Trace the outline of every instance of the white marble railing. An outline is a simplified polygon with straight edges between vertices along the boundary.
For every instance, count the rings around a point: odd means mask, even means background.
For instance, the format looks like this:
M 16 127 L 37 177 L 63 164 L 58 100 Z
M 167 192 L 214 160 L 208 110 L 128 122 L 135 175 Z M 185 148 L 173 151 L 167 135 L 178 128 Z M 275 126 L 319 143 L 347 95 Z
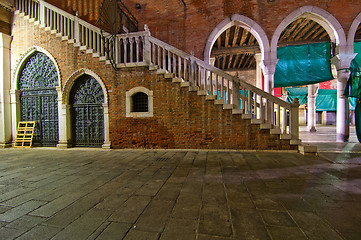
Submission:
M 270 124 L 269 128 L 279 129 L 281 134 L 288 134 L 291 138 L 295 140 L 299 138 L 298 123 L 298 101 L 290 104 L 258 88 L 243 81 L 236 77 L 232 76 L 217 68 L 212 66 L 201 60 L 157 39 L 153 37 L 149 36 L 149 55 L 150 63 L 167 72 L 173 74 L 182 82 L 188 82 L 190 87 L 198 90 L 201 94 L 205 95 L 210 99 L 215 99 L 217 103 L 222 103 L 227 109 L 227 104 L 232 105 L 228 107 L 235 112 L 240 113 L 256 122 L 263 124 Z
M 98 53 L 100 57 L 101 56 L 105 56 L 104 41 L 107 41 L 102 36 L 100 29 L 92 25 L 81 19 L 77 15 L 72 15 L 42 0 L 16 0 L 16 9 L 28 15 L 38 21 L 44 26 L 56 31 L 64 37 L 74 41 L 75 44 L 86 47 L 86 49 L 93 50 L 94 53 Z
M 298 125 L 298 101 L 290 104 L 241 80 L 222 71 L 197 58 L 151 36 L 147 27 L 145 31 L 112 36 L 103 32 L 103 37 L 100 29 L 78 18 L 41 0 L 17 0 L 17 10 L 39 21 L 44 26 L 56 31 L 64 37 L 73 41 L 77 45 L 111 61 L 115 67 L 151 66 L 172 74 L 183 84 L 187 85 L 209 99 L 213 99 L 219 104 L 224 104 L 225 109 L 232 109 L 235 113 L 239 113 L 257 123 L 269 125 L 264 128 L 269 128 L 276 133 L 288 135 L 293 140 L 298 140 L 299 136 Z

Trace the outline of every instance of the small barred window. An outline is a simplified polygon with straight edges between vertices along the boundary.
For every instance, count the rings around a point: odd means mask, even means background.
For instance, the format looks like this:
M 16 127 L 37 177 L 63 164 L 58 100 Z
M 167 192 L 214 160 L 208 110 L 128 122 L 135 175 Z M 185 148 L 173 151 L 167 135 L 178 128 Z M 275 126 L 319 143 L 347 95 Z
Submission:
M 148 104 L 148 95 L 142 92 L 136 92 L 132 97 L 132 112 L 147 112 L 149 111 Z

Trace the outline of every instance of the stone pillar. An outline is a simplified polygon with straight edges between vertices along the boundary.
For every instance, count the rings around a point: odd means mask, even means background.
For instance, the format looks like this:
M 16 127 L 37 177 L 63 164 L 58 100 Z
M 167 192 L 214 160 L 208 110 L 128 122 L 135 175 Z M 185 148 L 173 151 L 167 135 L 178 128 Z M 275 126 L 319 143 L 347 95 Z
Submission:
M 18 90 L 12 90 L 14 89 L 10 90 L 10 94 L 11 102 L 10 101 L 11 108 L 11 112 L 12 130 L 12 137 L 14 141 L 15 139 L 17 128 L 17 124 L 20 119 L 20 97 L 20 91 Z
M 309 85 L 308 86 L 308 108 L 307 117 L 308 121 L 307 126 L 307 130 L 310 132 L 316 132 L 316 116 L 315 118 L 316 112 L 316 84 L 311 84 Z
M 67 104 L 62 104 L 62 102 L 60 98 L 58 101 L 58 106 L 59 126 L 59 141 L 57 145 L 58 148 L 67 148 L 71 146 L 70 139 L 71 141 L 71 119 L 70 108 L 71 106 Z
M 261 67 L 262 55 L 261 53 L 257 53 L 256 55 L 255 53 L 256 67 L 256 87 L 260 89 L 262 89 L 262 69 Z
M 353 53 L 353 49 L 349 46 L 339 46 L 339 52 L 341 52 L 330 60 L 336 66 L 337 70 L 337 105 L 336 128 L 336 142 L 344 142 L 348 141 L 349 135 L 349 107 L 348 98 L 343 97 L 343 93 L 349 76 L 347 69 L 349 69 L 351 62 L 357 54 Z
M 339 142 L 344 142 L 348 141 L 349 137 L 349 102 L 347 97 L 344 97 L 343 93 L 349 76 L 347 75 L 349 74 L 342 70 L 338 71 L 337 84 L 337 106 L 336 127 L 336 141 Z
M 11 78 L 10 77 L 10 50 L 11 36 L 0 32 L 0 147 L 6 147 L 10 146 L 12 137 L 11 130 L 12 130 L 11 119 L 10 94 L 9 95 Z
M 104 145 L 103 143 L 102 148 L 109 149 L 111 148 L 111 142 L 109 136 L 109 111 L 108 104 L 106 103 L 103 104 L 104 114 Z

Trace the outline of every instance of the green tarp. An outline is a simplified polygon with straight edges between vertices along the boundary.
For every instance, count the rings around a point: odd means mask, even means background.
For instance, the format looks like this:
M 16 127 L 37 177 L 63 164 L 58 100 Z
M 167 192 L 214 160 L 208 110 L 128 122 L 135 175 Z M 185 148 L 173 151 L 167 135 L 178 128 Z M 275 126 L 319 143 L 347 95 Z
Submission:
M 333 89 L 318 89 L 318 91 L 316 99 L 316 111 L 336 111 L 337 107 L 337 90 Z
M 333 76 L 331 70 L 331 64 L 329 60 L 331 57 L 331 46 L 329 42 L 325 42 L 321 43 L 318 43 L 302 45 L 281 47 L 277 49 L 277 56 L 279 60 L 277 64 L 274 79 L 274 86 L 278 87 L 299 86 L 317 83 L 327 81 L 333 79 Z
M 351 70 L 350 78 L 349 78 L 345 89 L 344 94 L 346 97 L 350 97 L 361 98 L 361 42 L 355 42 L 354 45 L 354 52 L 359 54 L 355 55 L 357 56 L 351 61 L 350 71 Z
M 336 111 L 337 109 L 337 90 L 333 89 L 318 89 L 316 100 L 316 111 Z M 294 87 L 292 88 L 286 88 L 287 94 L 288 94 L 287 98 L 287 102 L 292 103 L 293 99 L 298 98 L 300 103 L 300 105 L 305 104 L 307 104 L 308 91 L 308 87 Z M 356 98 L 349 97 L 350 106 L 349 104 L 349 110 L 355 110 L 356 102 Z
M 295 98 L 298 98 L 300 106 L 301 105 L 306 104 L 307 102 L 308 91 L 307 87 L 294 87 L 292 88 L 286 88 L 287 94 L 287 102 L 292 103 Z

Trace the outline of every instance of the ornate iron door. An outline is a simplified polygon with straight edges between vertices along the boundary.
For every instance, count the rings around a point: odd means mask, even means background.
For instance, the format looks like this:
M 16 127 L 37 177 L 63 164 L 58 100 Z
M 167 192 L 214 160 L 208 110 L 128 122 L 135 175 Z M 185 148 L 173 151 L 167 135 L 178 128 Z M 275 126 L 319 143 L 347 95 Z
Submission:
M 72 106 L 71 110 L 72 118 L 72 132 L 73 146 L 101 147 L 104 142 L 104 117 L 103 106 L 104 98 L 103 91 L 99 83 L 95 79 L 88 75 L 84 75 L 75 82 L 70 95 L 70 102 Z
M 19 83 L 21 110 L 21 121 L 35 121 L 37 122 L 34 134 L 33 144 L 36 146 L 56 146 L 59 138 L 58 132 L 58 106 L 56 86 L 58 85 L 58 75 L 54 64 L 44 53 L 36 53 L 31 56 L 25 65 L 21 73 Z

